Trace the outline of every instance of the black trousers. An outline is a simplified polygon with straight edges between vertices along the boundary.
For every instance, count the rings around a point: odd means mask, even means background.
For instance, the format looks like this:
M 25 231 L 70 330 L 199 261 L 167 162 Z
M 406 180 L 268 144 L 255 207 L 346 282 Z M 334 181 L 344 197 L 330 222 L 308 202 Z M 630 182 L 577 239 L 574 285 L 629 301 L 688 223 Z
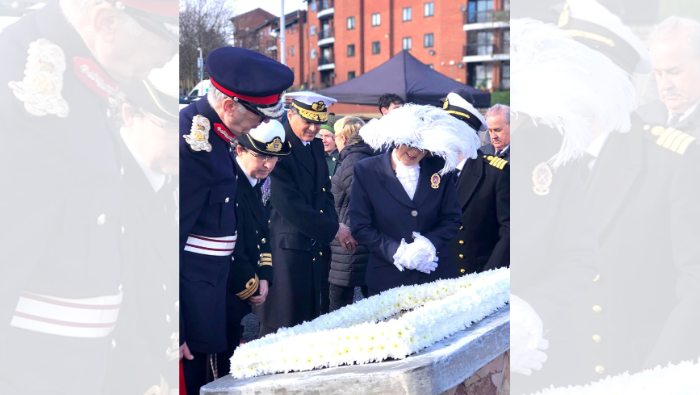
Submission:
M 230 373 L 230 359 L 239 343 L 243 332 L 243 327 L 239 324 L 227 324 L 227 339 L 229 347 L 227 350 L 211 355 L 195 352 L 191 352 L 194 357 L 193 360 L 182 359 L 183 363 L 183 371 L 187 393 L 198 395 L 202 386 L 217 379 L 224 377 Z
M 330 303 L 330 311 L 334 311 L 340 308 L 353 303 L 354 299 L 354 291 L 355 287 L 346 287 L 330 283 L 329 287 Z M 361 292 L 366 299 L 368 296 L 368 291 L 367 286 L 361 286 Z

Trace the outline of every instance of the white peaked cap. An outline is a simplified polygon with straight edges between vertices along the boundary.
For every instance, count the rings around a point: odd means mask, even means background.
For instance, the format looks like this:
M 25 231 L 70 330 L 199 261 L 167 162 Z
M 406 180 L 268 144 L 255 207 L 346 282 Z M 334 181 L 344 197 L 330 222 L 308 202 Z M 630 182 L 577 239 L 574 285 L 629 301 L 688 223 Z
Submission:
M 285 93 L 285 98 L 290 98 L 308 105 L 311 105 L 322 100 L 327 108 L 332 104 L 337 102 L 337 100 L 314 92 L 308 91 L 298 91 L 298 92 Z
M 480 112 L 470 103 L 461 96 L 457 94 L 452 92 L 447 95 L 447 99 L 450 105 L 459 107 L 467 111 L 470 116 L 474 116 L 481 122 L 481 126 L 479 127 L 478 132 L 487 131 L 488 127 L 486 120 Z
M 258 141 L 263 143 L 272 141 L 276 137 L 280 138 L 281 142 L 285 142 L 285 131 L 283 125 L 277 120 L 272 119 L 267 123 L 263 122 L 256 128 L 250 130 L 249 135 L 254 139 Z
M 477 133 L 464 122 L 455 118 L 441 108 L 425 105 L 409 104 L 393 110 L 388 114 L 379 119 L 374 119 L 360 129 L 359 134 L 366 143 L 375 150 L 386 149 L 394 145 L 405 145 L 429 152 L 444 159 L 446 164 L 439 174 L 444 174 L 455 169 L 459 162 L 460 154 L 465 158 L 476 158 L 479 141 Z

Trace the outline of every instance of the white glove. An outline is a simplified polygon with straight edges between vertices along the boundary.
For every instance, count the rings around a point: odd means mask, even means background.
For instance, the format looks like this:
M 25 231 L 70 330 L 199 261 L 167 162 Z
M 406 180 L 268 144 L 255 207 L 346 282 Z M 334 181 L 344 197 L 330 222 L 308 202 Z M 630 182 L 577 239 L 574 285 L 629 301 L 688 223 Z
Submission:
M 540 317 L 528 303 L 515 295 L 511 295 L 511 371 L 525 375 L 531 375 L 533 370 L 540 370 L 543 364 L 547 359 L 547 355 L 543 351 L 548 348 L 548 341 L 543 338 L 543 323 Z
M 408 245 L 401 259 L 407 269 L 417 270 L 427 274 L 436 270 L 438 259 L 436 255 L 436 250 L 430 240 L 421 235 L 417 232 L 413 232 L 414 242 Z
M 408 246 L 408 245 L 405 241 L 405 239 L 402 239 L 399 247 L 393 257 L 394 261 L 394 265 L 396 266 L 398 270 L 402 272 L 404 269 L 404 262 L 402 259 L 403 255 L 405 255 L 405 252 Z

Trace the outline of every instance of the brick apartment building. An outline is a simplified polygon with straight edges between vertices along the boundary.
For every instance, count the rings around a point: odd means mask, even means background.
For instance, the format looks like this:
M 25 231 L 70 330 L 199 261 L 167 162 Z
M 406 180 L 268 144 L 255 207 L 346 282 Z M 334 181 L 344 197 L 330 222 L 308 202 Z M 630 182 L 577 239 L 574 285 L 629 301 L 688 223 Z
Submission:
M 341 83 L 358 76 L 382 64 L 403 49 L 409 50 L 413 56 L 446 76 L 475 87 L 491 90 L 510 89 L 509 42 L 509 0 L 308 0 L 306 11 L 296 11 L 285 16 L 285 29 L 286 64 L 295 71 L 295 88 L 315 90 Z M 279 18 L 259 9 L 234 18 L 234 25 L 242 20 L 254 21 L 259 24 L 250 27 L 239 37 L 235 35 L 237 45 L 253 49 L 279 60 Z

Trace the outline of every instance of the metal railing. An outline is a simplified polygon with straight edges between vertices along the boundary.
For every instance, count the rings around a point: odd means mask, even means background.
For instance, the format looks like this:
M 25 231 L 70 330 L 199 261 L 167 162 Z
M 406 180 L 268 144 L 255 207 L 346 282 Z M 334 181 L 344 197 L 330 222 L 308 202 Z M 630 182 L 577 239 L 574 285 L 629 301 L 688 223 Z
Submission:
M 510 10 L 486 10 L 484 11 L 479 11 L 473 12 L 465 11 L 463 14 L 463 24 L 480 23 L 501 22 L 505 22 L 510 21 Z
M 319 29 L 321 30 L 317 31 L 318 39 L 319 41 L 325 39 L 334 37 L 334 31 L 333 27 L 331 27 L 324 29 Z
M 318 66 L 320 66 L 328 64 L 334 64 L 334 57 L 332 53 L 331 55 L 326 57 L 322 56 L 319 56 L 318 61 Z
M 321 0 L 317 1 L 317 12 L 320 12 L 326 9 L 333 8 L 334 8 L 334 0 Z
M 495 44 L 471 43 L 463 46 L 463 56 L 478 56 L 483 55 L 506 54 L 510 54 L 510 48 L 509 41 L 503 41 L 502 43 Z

